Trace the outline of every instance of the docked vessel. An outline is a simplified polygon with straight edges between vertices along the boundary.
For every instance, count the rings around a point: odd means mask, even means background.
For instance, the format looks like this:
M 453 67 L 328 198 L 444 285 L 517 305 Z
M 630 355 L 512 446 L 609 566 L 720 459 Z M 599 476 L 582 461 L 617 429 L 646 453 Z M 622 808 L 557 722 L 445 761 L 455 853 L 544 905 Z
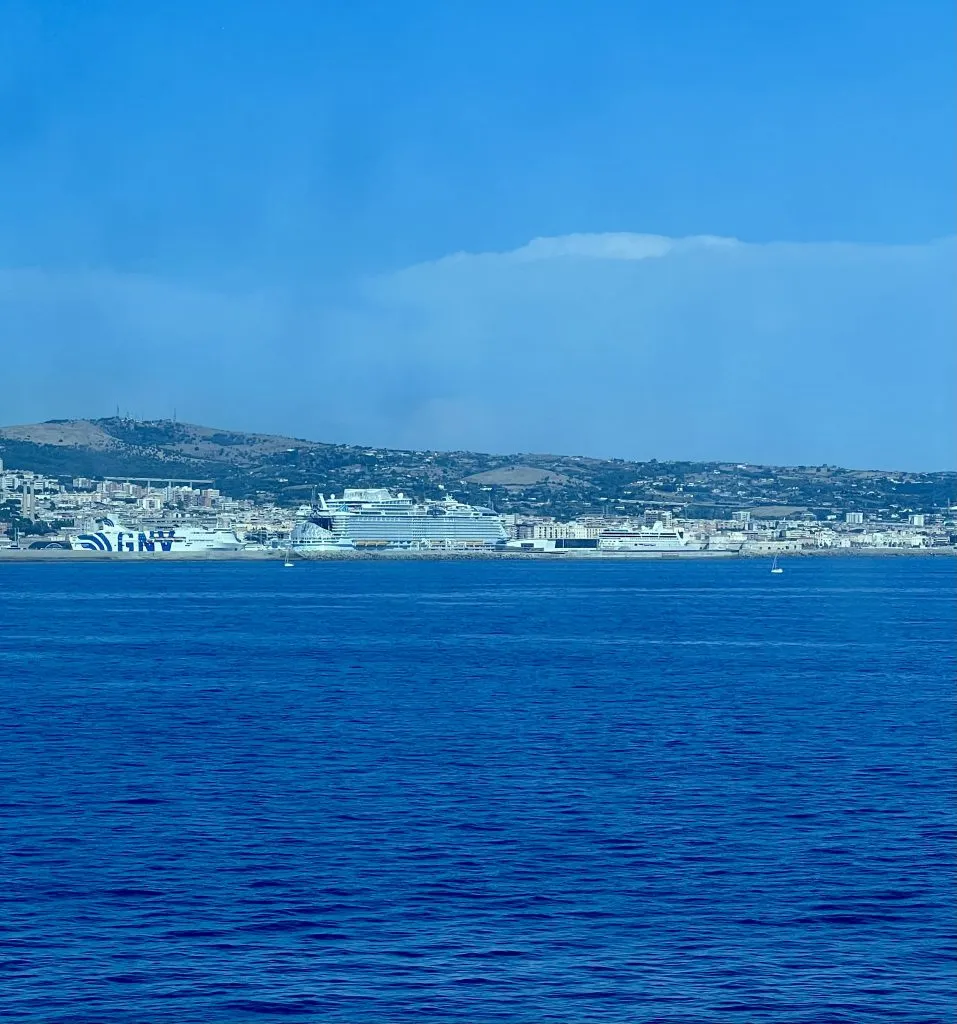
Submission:
M 309 520 L 298 524 L 292 530 L 287 551 L 287 559 L 293 552 L 298 556 L 307 558 L 336 553 L 348 553 L 356 550 L 354 542 L 349 537 L 337 537 L 332 531 L 313 521 Z
M 499 515 L 489 508 L 468 505 L 449 497 L 441 501 L 417 502 L 401 493 L 395 494 L 384 488 L 356 488 L 345 490 L 340 497 L 320 498 L 309 520 L 294 529 L 291 541 L 293 550 L 306 554 L 343 549 L 467 550 L 498 547 L 506 542 L 506 533 Z
M 146 552 L 160 553 L 240 550 L 247 546 L 234 531 L 190 526 L 146 527 L 133 528 L 121 526 L 111 519 L 98 520 L 94 528 L 70 537 L 70 545 L 73 550 L 84 550 L 125 553 Z
M 704 542 L 688 537 L 683 528 L 673 525 L 665 526 L 659 522 L 650 527 L 643 526 L 633 530 L 609 530 L 601 532 L 598 542 L 599 550 L 613 552 L 646 553 L 650 554 L 687 553 L 704 550 Z

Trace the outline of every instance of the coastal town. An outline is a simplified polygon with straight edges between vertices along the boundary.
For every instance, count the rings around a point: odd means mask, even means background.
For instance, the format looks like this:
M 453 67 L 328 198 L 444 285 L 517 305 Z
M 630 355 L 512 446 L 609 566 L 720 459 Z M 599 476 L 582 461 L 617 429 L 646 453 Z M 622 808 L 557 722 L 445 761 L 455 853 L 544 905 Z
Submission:
M 226 551 L 237 557 L 283 551 L 304 556 L 397 551 L 412 553 L 487 553 L 630 557 L 723 557 L 834 552 L 945 553 L 957 551 L 957 508 L 848 511 L 822 516 L 780 508 L 731 508 L 725 516 L 689 517 L 679 503 L 621 507 L 568 519 L 468 504 L 447 494 L 410 496 L 384 488 L 344 489 L 339 496 L 316 494 L 293 504 L 267 499 L 229 497 L 207 480 L 73 477 L 66 479 L 0 463 L 0 551 L 13 558 L 20 552 L 85 552 L 210 554 Z

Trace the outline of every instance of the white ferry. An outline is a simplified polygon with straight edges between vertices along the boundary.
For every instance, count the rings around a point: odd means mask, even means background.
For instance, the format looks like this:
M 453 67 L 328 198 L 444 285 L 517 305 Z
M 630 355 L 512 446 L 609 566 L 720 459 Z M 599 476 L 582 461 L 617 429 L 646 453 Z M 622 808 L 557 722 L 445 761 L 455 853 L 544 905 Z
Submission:
M 643 526 L 633 530 L 606 530 L 600 534 L 598 542 L 599 551 L 659 554 L 701 551 L 705 546 L 704 542 L 688 537 L 683 528 L 676 526 L 665 526 L 659 522 L 650 527 Z
M 339 549 L 382 549 L 449 550 L 486 549 L 504 545 L 507 535 L 499 515 L 489 508 L 467 505 L 447 496 L 444 500 L 418 503 L 401 493 L 395 494 L 385 488 L 354 488 L 345 490 L 339 498 L 321 496 L 309 520 L 295 528 L 291 540 L 292 549 L 304 554 Z
M 157 553 L 241 550 L 247 546 L 234 531 L 190 526 L 146 527 L 133 528 L 120 526 L 112 519 L 97 520 L 94 528 L 70 537 L 70 547 L 74 550 L 84 550 L 125 553 L 136 552 L 153 552 Z

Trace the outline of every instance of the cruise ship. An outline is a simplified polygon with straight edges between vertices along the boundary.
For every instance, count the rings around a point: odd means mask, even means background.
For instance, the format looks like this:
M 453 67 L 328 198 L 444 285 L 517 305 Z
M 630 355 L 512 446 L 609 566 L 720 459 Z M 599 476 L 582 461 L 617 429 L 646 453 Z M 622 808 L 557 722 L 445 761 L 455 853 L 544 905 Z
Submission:
M 341 496 L 320 497 L 310 519 L 294 528 L 291 540 L 292 549 L 301 555 L 318 554 L 339 549 L 366 549 L 455 550 L 486 549 L 503 545 L 507 538 L 501 519 L 492 509 L 462 503 L 450 497 L 440 501 L 416 502 L 402 493 L 394 494 L 386 488 L 354 488 L 345 490 Z
M 118 525 L 114 520 L 108 518 L 97 521 L 94 528 L 70 537 L 70 547 L 75 550 L 127 553 L 144 552 L 164 553 L 177 552 L 225 551 L 241 550 L 247 546 L 234 531 L 190 526 L 148 527 L 131 528 Z

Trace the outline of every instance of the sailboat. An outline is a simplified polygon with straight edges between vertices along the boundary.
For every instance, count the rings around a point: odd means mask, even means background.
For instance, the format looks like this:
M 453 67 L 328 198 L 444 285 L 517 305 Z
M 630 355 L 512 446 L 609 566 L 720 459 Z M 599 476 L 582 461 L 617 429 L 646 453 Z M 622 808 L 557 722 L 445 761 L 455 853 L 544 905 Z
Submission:
M 285 555 L 284 564 L 283 562 L 284 567 L 293 567 L 294 563 L 292 559 L 291 548 L 287 548 Z
M 782 574 L 784 570 L 777 565 L 777 555 L 774 555 L 772 563 L 771 572 L 773 574 Z

